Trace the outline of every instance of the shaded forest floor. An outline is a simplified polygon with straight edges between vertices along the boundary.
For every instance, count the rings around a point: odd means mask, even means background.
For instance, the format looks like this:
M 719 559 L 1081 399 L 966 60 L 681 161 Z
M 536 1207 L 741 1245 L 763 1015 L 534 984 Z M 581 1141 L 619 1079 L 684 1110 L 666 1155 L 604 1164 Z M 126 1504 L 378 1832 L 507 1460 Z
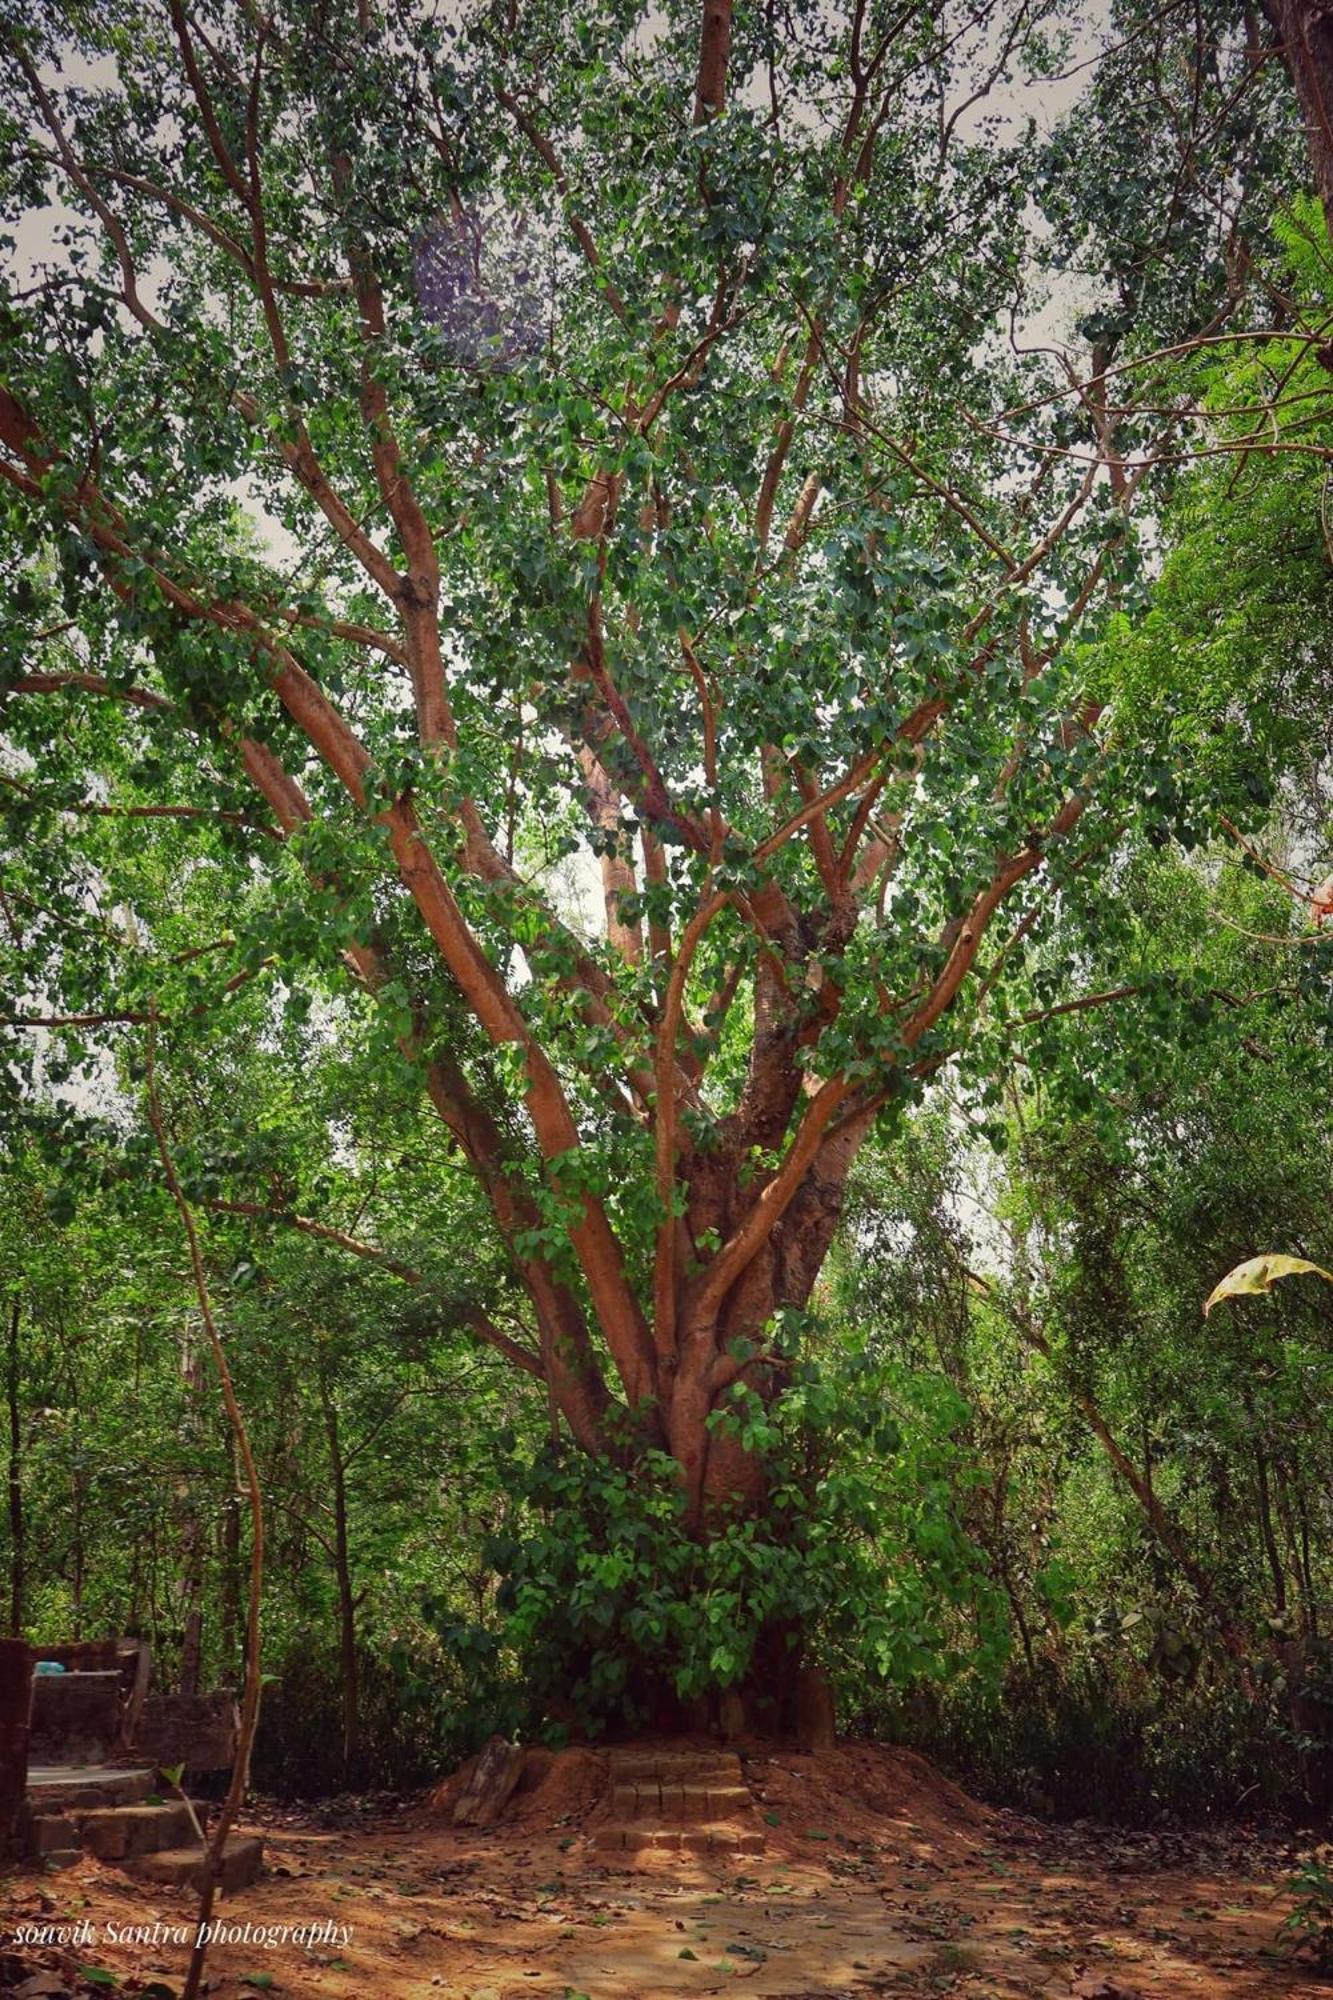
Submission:
M 727 1992 L 801 2000 L 953 1995 L 982 2000 L 1046 1994 L 1053 2000 L 1282 2000 L 1324 1988 L 1272 1954 L 1273 1933 L 1286 1907 L 1273 1891 L 1289 1860 L 1281 1842 L 1244 1832 L 1132 1833 L 1082 1824 L 1054 1829 L 977 1805 L 909 1753 L 855 1746 L 814 1758 L 781 1751 L 745 1760 L 766 1837 L 766 1852 L 729 1859 L 664 1853 L 614 1867 L 591 1847 L 590 1833 L 607 1815 L 604 1759 L 573 1750 L 545 1764 L 497 1829 L 454 1830 L 442 1798 L 398 1807 L 345 1800 L 319 1812 L 272 1811 L 251 1816 L 266 1832 L 268 1873 L 218 1909 L 223 1924 L 252 1927 L 251 1940 L 214 1944 L 209 1989 L 223 2000 L 269 1992 L 334 2000 L 528 2000 L 651 2000 Z M 109 1866 L 88 1859 L 58 1875 L 22 1870 L 0 1882 L 0 1991 L 28 1999 L 112 1990 L 79 1968 L 102 1969 L 125 1994 L 178 1991 L 185 1951 L 106 1941 L 108 1924 L 189 1925 L 192 1897 L 133 1883 Z M 75 1950 L 13 1945 L 16 1924 L 88 1921 L 97 1941 Z M 253 1929 L 330 1923 L 350 1928 L 346 1942 L 263 1944 Z

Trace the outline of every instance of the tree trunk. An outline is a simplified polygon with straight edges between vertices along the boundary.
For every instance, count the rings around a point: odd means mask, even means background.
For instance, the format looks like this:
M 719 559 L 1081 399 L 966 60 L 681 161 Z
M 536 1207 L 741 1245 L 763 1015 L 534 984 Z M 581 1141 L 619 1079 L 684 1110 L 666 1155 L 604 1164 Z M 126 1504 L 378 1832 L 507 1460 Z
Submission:
M 342 1761 L 344 1782 L 352 1782 L 359 1756 L 359 1676 L 357 1652 L 356 1607 L 350 1563 L 345 1474 L 336 1403 L 326 1381 L 321 1381 L 321 1396 L 329 1451 L 334 1527 L 334 1554 L 339 1610 L 339 1641 L 342 1711 Z
M 1302 115 L 1314 180 L 1331 229 L 1333 225 L 1333 20 L 1320 0 L 1265 0 L 1265 11 L 1280 36 L 1282 56 L 1290 73 Z
M 1261 1448 L 1255 1447 L 1255 1460 L 1259 1523 L 1262 1542 L 1272 1581 L 1275 1611 L 1279 1619 L 1285 1619 L 1288 1606 L 1285 1572 L 1282 1565 L 1273 1524 L 1267 1461 Z
M 241 1498 L 238 1488 L 240 1473 L 237 1463 L 235 1439 L 229 1432 L 226 1443 L 231 1476 L 221 1523 L 221 1571 L 220 1642 L 221 1664 L 219 1679 L 221 1685 L 229 1687 L 240 1668 L 239 1653 L 241 1622 Z
M 185 1551 L 185 1569 L 182 1581 L 182 1597 L 184 1609 L 178 1682 L 178 1693 L 193 1696 L 199 1692 L 202 1648 L 202 1610 L 200 1601 L 202 1592 L 201 1557 L 196 1526 L 193 1535 L 183 1539 Z
M 16 1296 L 11 1305 L 8 1331 L 7 1388 L 9 1435 L 8 1476 L 8 1503 L 11 1549 L 10 1559 L 9 1632 L 15 1639 L 23 1636 L 25 1584 L 25 1526 L 22 1483 L 22 1438 L 20 1402 L 21 1360 L 19 1337 L 21 1302 Z
M 197 1505 L 188 1474 L 178 1482 L 181 1556 L 180 1596 L 181 1614 L 181 1646 L 177 1690 L 183 1695 L 194 1695 L 199 1691 L 202 1645 L 202 1607 L 204 1550 Z M 202 1369 L 188 1331 L 182 1335 L 181 1374 L 188 1394 L 182 1440 L 192 1447 L 198 1430 L 197 1405 L 202 1386 Z
M 1286 1557 L 1291 1563 L 1291 1572 L 1295 1585 L 1295 1594 L 1300 1613 L 1302 1635 L 1308 1640 L 1313 1634 L 1313 1606 L 1309 1591 L 1309 1577 L 1303 1568 L 1293 1500 L 1293 1484 L 1281 1458 L 1275 1458 L 1272 1463 L 1273 1495 L 1278 1521 L 1281 1526 Z
M 1310 1540 L 1310 1524 L 1303 1483 L 1298 1480 L 1294 1484 L 1294 1502 L 1300 1537 L 1300 1563 L 1308 1621 L 1308 1636 L 1313 1640 L 1319 1637 L 1318 1596 L 1312 1574 Z
M 76 1641 L 82 1638 L 82 1620 L 86 1565 L 85 1518 L 86 1474 L 81 1464 L 76 1464 L 72 1477 L 73 1547 L 71 1590 L 72 1636 Z

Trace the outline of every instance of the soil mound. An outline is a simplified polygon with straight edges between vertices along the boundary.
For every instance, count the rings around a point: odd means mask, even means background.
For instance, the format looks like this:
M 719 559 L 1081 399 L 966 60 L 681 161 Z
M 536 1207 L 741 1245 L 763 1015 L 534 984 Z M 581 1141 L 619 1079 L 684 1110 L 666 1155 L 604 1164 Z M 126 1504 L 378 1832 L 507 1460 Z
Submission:
M 979 1840 L 991 1836 L 998 1815 L 972 1799 L 915 1751 L 871 1744 L 844 1744 L 832 1750 L 810 1754 L 780 1748 L 743 1758 L 746 1776 L 770 1829 L 770 1845 L 797 1846 L 808 1854 L 811 1840 L 859 1843 L 899 1835 L 918 1842 Z
M 609 1784 L 607 1755 L 584 1747 L 570 1747 L 557 1752 L 544 1749 L 530 1749 L 518 1791 L 506 1817 L 512 1823 L 533 1829 L 580 1823 L 605 1797 Z
M 609 1785 L 607 1754 L 584 1747 L 572 1747 L 556 1752 L 539 1745 L 528 1748 L 518 1786 L 502 1817 L 501 1824 L 531 1831 L 581 1822 L 603 1800 Z M 430 1812 L 449 1819 L 479 1760 L 474 1755 L 431 1790 L 426 1803 Z
M 991 1837 L 999 1815 L 971 1799 L 916 1752 L 889 1746 L 849 1743 L 815 1754 L 779 1745 L 742 1752 L 743 1773 L 770 1832 L 769 1846 L 813 1852 L 811 1843 L 871 1842 L 886 1837 L 921 1842 Z M 558 1751 L 533 1746 L 528 1751 L 519 1785 L 501 1823 L 529 1834 L 599 1821 L 611 1813 L 610 1753 L 578 1745 Z M 449 1819 L 475 1765 L 476 1758 L 467 1760 L 429 1795 L 429 1809 Z M 647 1740 L 634 1748 L 680 1751 L 689 1743 Z

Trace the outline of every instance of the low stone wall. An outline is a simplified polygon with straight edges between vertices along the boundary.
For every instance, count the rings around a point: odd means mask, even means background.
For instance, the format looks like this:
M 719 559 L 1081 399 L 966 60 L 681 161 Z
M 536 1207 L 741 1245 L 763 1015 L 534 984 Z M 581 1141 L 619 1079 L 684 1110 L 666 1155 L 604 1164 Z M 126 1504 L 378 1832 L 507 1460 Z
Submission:
M 99 1764 L 116 1754 L 121 1742 L 121 1675 L 115 1667 L 105 1671 L 77 1670 L 59 1674 L 35 1675 L 32 1686 L 31 1761 L 46 1764 Z
M 181 1765 L 193 1772 L 229 1770 L 234 1762 L 239 1721 L 236 1699 L 230 1690 L 200 1695 L 149 1694 L 144 1701 L 134 1733 L 132 1754 L 165 1769 Z

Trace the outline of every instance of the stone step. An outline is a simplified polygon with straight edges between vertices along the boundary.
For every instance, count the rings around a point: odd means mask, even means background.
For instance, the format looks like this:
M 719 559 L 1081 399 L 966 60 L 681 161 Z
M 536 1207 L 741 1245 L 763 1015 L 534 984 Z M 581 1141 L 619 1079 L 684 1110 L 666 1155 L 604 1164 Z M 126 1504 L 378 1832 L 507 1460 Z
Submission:
M 57 1767 L 30 1767 L 27 1784 L 27 1799 L 34 1816 L 65 1810 L 140 1803 L 155 1791 L 155 1773 L 149 1768 L 92 1767 L 82 1770 Z
M 601 1853 L 631 1853 L 649 1850 L 698 1853 L 759 1854 L 765 1850 L 765 1836 L 759 1829 L 722 1822 L 680 1826 L 653 1826 L 637 1823 L 601 1826 L 594 1831 L 594 1846 Z
M 129 1870 L 137 1876 L 166 1886 L 198 1889 L 202 1886 L 204 1851 L 198 1844 L 144 1854 L 128 1862 Z M 248 1886 L 256 1879 L 262 1865 L 263 1839 L 259 1834 L 236 1832 L 228 1835 L 219 1880 L 220 1891 L 227 1894 Z
M 79 1852 L 79 1832 L 76 1822 L 62 1813 L 35 1814 L 29 1821 L 25 1843 L 26 1850 L 39 1857 L 46 1858 L 71 1851 Z
M 189 1811 L 182 1801 L 158 1805 L 140 1804 L 96 1809 L 68 1816 L 79 1828 L 83 1844 L 88 1851 L 105 1860 L 120 1861 L 179 1846 L 194 1836 L 194 1826 Z

